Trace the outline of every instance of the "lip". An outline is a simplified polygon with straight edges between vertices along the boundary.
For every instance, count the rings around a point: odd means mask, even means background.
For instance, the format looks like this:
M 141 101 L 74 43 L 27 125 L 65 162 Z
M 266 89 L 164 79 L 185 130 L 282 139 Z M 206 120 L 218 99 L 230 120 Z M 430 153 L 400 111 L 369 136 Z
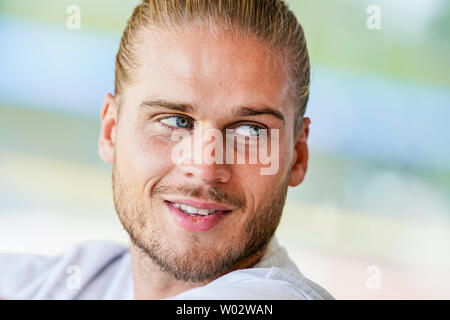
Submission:
M 236 208 L 227 207 L 216 203 L 199 201 L 194 200 L 190 199 L 167 199 L 167 201 L 174 203 L 178 203 L 187 205 L 200 209 L 216 210 L 221 211 L 230 211 L 235 209 Z
M 229 212 L 219 212 L 215 213 L 205 216 L 191 216 L 187 215 L 173 205 L 172 201 L 164 201 L 169 210 L 172 217 L 178 224 L 178 225 L 187 230 L 197 232 L 203 232 L 208 230 L 212 228 L 218 224 L 226 217 Z M 183 203 L 190 205 L 185 202 L 180 202 Z M 218 209 L 210 209 L 213 210 L 220 210 Z M 206 208 L 200 208 L 203 209 L 208 209 Z

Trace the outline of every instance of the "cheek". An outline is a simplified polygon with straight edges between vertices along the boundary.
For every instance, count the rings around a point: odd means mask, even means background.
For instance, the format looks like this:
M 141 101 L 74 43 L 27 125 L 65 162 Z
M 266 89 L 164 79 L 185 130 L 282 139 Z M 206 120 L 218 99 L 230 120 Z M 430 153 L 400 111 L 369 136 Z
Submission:
M 260 201 L 264 199 L 276 189 L 284 185 L 289 177 L 290 167 L 292 161 L 293 153 L 287 145 L 280 144 L 278 155 L 278 160 L 272 159 L 276 162 L 269 165 L 257 164 L 233 165 L 233 174 L 235 181 L 239 181 L 240 186 L 255 198 L 255 200 Z M 262 168 L 268 168 L 273 166 L 274 170 L 273 174 L 262 174 Z M 275 168 L 279 168 L 276 171 Z
M 283 143 L 279 143 L 277 148 L 265 149 L 262 152 L 265 157 L 263 161 L 258 155 L 258 163 L 254 164 L 250 164 L 248 158 L 246 158 L 246 164 L 242 165 L 236 164 L 233 165 L 233 172 L 244 181 L 251 181 L 263 182 L 270 181 L 274 182 L 283 180 L 286 176 L 289 173 L 293 158 L 293 151 L 288 144 Z
M 118 149 L 122 160 L 122 164 L 125 164 L 129 171 L 134 173 L 139 180 L 143 179 L 147 180 L 154 177 L 162 176 L 172 168 L 171 153 L 173 143 L 164 136 L 150 135 L 143 133 L 131 133 L 120 142 L 122 142 Z

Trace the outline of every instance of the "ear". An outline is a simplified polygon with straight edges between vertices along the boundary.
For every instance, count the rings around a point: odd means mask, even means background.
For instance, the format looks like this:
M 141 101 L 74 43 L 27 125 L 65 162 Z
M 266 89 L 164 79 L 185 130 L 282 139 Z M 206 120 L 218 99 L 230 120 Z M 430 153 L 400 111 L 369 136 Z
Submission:
M 296 186 L 303 182 L 307 170 L 308 164 L 309 153 L 308 148 L 307 141 L 309 133 L 309 126 L 311 122 L 310 118 L 306 117 L 303 120 L 303 125 L 301 129 L 297 134 L 295 145 L 293 166 L 289 183 L 290 186 Z
M 104 102 L 101 113 L 100 118 L 101 123 L 101 127 L 99 139 L 99 146 L 98 144 L 100 158 L 105 162 L 111 164 L 113 163 L 116 131 L 117 117 L 117 107 L 115 99 L 116 98 L 109 93 L 104 96 Z

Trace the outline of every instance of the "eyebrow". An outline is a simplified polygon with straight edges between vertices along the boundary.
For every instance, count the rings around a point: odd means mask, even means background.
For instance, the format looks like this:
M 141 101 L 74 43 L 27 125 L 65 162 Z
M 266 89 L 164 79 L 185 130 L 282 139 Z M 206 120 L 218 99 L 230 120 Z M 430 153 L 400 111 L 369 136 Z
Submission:
M 286 120 L 284 114 L 268 106 L 260 106 L 262 107 L 254 106 L 242 106 L 234 109 L 233 114 L 240 116 L 248 116 L 269 115 L 273 116 L 280 120 L 285 124 Z M 161 99 L 155 100 L 145 101 L 140 104 L 139 108 L 145 109 L 149 107 L 152 108 L 160 108 L 172 110 L 182 112 L 193 112 L 194 108 L 190 104 L 186 103 L 176 103 Z
M 159 100 L 154 100 L 146 101 L 142 102 L 139 106 L 140 109 L 145 109 L 149 107 L 154 108 L 161 108 L 168 109 L 181 112 L 191 112 L 193 111 L 193 107 L 189 104 L 179 103 L 175 103 L 164 100 L 158 99 Z
M 246 106 L 242 107 L 236 108 L 234 113 L 239 115 L 240 116 L 249 116 L 266 115 L 270 115 L 275 117 L 280 120 L 285 124 L 286 121 L 284 115 L 279 111 L 267 106 L 258 107 L 256 106 Z

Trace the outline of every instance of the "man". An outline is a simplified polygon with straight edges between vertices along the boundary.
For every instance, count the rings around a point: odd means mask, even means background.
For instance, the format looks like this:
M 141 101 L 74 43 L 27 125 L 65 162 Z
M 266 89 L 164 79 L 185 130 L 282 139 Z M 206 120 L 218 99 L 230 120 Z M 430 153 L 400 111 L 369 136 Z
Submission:
M 309 90 L 309 60 L 302 28 L 283 2 L 278 0 L 257 0 L 223 1 L 203 0 L 181 1 L 145 0 L 135 9 L 124 32 L 116 60 L 115 94 L 106 94 L 102 110 L 99 155 L 106 162 L 112 164 L 113 190 L 116 211 L 131 240 L 130 248 L 108 243 L 91 242 L 76 246 L 54 258 L 4 255 L 0 258 L 0 296 L 7 298 L 60 299 L 333 299 L 329 293 L 303 276 L 274 238 L 274 233 L 280 220 L 288 186 L 298 186 L 303 180 L 307 169 L 308 151 L 307 142 L 310 120 L 304 116 Z M 251 154 L 258 148 L 260 161 L 251 161 Z M 269 162 L 260 160 L 265 151 L 273 170 L 267 170 Z M 209 131 L 214 133 L 214 142 L 204 135 Z

